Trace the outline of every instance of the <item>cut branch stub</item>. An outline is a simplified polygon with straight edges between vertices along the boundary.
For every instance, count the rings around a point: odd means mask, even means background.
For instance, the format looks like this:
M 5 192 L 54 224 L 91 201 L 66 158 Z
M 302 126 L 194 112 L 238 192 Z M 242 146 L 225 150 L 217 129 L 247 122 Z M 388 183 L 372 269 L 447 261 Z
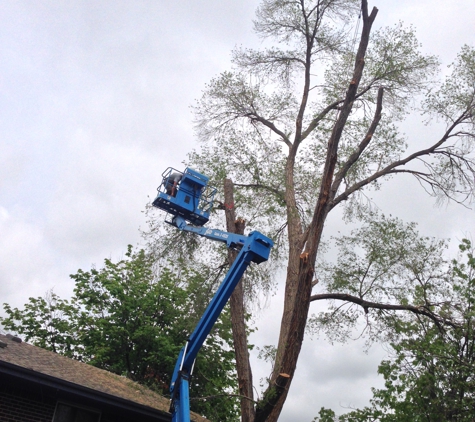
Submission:
M 268 389 L 265 394 L 262 400 L 258 404 L 256 410 L 255 418 L 254 422 L 264 422 L 267 418 L 269 414 L 271 409 L 275 406 L 280 398 L 291 378 L 290 374 L 284 373 L 280 373 L 277 377 L 272 388 Z

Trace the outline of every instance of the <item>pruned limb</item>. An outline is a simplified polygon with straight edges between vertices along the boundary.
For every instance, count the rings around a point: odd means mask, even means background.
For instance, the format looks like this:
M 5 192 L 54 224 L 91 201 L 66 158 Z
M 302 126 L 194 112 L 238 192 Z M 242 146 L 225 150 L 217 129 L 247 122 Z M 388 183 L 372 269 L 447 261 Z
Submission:
M 230 298 L 231 321 L 237 373 L 239 392 L 241 396 L 241 412 L 242 422 L 251 422 L 254 418 L 253 393 L 252 372 L 250 364 L 247 342 L 246 325 L 244 303 L 244 291 L 241 279 L 237 285 Z M 225 212 L 226 216 L 226 226 L 228 231 L 232 233 L 243 234 L 245 227 L 245 221 L 240 218 L 236 218 L 234 206 L 226 208 Z M 234 204 L 234 186 L 231 179 L 225 179 L 224 185 L 225 203 Z M 228 259 L 230 266 L 235 260 L 238 252 L 230 249 L 228 251 Z

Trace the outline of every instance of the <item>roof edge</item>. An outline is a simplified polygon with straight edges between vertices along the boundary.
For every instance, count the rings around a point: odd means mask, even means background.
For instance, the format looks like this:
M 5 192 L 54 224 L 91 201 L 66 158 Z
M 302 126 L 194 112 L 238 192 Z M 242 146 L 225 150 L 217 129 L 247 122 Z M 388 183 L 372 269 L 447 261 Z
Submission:
M 55 388 L 59 387 L 64 391 L 68 393 L 77 395 L 88 400 L 98 401 L 101 403 L 114 406 L 122 409 L 140 413 L 145 416 L 157 418 L 161 421 L 166 422 L 171 422 L 171 414 L 167 412 L 144 405 L 116 396 L 112 395 L 86 387 L 48 375 L 0 360 L 0 373 L 12 376 L 31 382 Z

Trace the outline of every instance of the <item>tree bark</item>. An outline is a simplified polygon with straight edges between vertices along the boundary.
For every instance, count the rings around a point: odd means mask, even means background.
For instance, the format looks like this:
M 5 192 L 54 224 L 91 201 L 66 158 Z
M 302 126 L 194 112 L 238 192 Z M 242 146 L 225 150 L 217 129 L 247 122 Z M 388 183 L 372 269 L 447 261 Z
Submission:
M 244 298 L 244 293 L 242 279 L 236 287 L 230 298 L 230 302 L 232 329 L 238 379 L 239 393 L 241 397 L 241 418 L 242 422 L 253 422 L 255 413 L 254 408 L 252 373 L 249 358 L 245 317 Z M 228 232 L 239 234 L 244 234 L 245 221 L 241 219 L 236 219 L 234 204 L 234 186 L 232 180 L 225 178 L 224 187 L 226 224 Z M 234 250 L 228 250 L 228 260 L 230 266 L 234 261 L 238 252 Z
M 394 304 L 387 304 L 369 301 L 363 299 L 359 297 L 343 293 L 325 293 L 323 294 L 318 294 L 310 296 L 310 301 L 327 300 L 338 300 L 356 304 L 362 307 L 366 312 L 370 309 L 401 311 L 408 311 L 416 315 L 422 315 L 432 320 L 442 332 L 443 330 L 443 325 L 447 325 L 457 329 L 460 325 L 455 321 L 441 316 L 431 311 L 431 304 L 429 303 L 421 306 Z

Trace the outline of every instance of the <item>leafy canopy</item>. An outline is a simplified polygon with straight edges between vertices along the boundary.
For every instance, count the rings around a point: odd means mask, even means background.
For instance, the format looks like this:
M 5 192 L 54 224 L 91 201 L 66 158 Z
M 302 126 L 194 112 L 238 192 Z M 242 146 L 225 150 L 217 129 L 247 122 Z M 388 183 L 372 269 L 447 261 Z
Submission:
M 465 238 L 459 246 L 461 255 L 450 262 L 440 258 L 438 262 L 431 259 L 425 266 L 424 254 L 418 256 L 418 272 L 411 271 L 413 278 L 404 280 L 408 287 L 399 286 L 399 294 L 404 297 L 406 303 L 417 303 L 421 307 L 432 309 L 439 308 L 439 313 L 447 322 L 442 326 L 432 319 L 409 313 L 394 315 L 386 319 L 386 328 L 391 328 L 389 359 L 382 361 L 377 371 L 384 377 L 386 387 L 374 390 L 370 405 L 338 417 L 333 410 L 322 408 L 316 421 L 336 420 L 352 422 L 374 420 L 385 422 L 422 421 L 473 421 L 475 413 L 473 406 L 475 398 L 475 339 L 474 335 L 475 309 L 475 262 L 472 243 Z M 363 260 L 370 264 L 374 259 L 361 252 L 366 258 L 360 258 L 353 268 L 360 267 Z M 407 244 L 405 248 L 407 257 L 414 256 L 411 252 L 413 245 Z M 374 263 L 375 268 L 367 273 L 383 268 Z M 401 259 L 397 265 L 405 265 L 406 259 Z M 355 286 L 361 285 L 355 279 L 351 278 Z M 379 284 L 372 275 L 373 284 Z M 421 252 L 426 250 L 414 245 Z M 387 269 L 392 265 L 383 265 Z M 381 287 L 375 286 L 377 292 Z
M 206 280 L 204 276 L 193 270 L 184 268 L 179 275 L 165 266 L 154 272 L 154 259 L 143 250 L 134 251 L 130 245 L 124 258 L 116 262 L 106 258 L 103 268 L 86 271 L 81 270 L 70 276 L 75 282 L 74 296 L 69 300 L 62 299 L 51 290 L 42 298 L 30 298 L 22 310 L 4 303 L 5 316 L 0 322 L 5 330 L 19 334 L 32 344 L 130 378 L 151 387 L 165 395 L 169 394 L 170 380 L 179 351 L 196 324 L 209 300 L 210 293 L 203 290 Z M 233 398 L 223 396 L 223 392 L 233 393 L 236 386 L 229 311 L 225 310 L 198 356 L 192 381 L 191 400 L 192 409 L 214 420 L 233 420 L 236 414 L 236 404 Z

